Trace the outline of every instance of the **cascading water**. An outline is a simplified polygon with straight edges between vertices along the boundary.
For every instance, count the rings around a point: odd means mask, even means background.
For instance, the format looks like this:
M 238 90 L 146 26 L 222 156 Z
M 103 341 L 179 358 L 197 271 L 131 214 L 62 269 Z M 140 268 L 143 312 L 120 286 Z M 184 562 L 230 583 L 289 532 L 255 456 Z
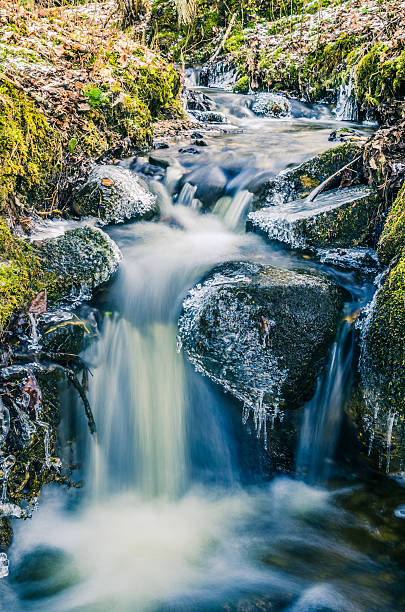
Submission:
M 100 338 L 82 357 L 90 367 L 89 396 L 97 427 L 96 437 L 74 447 L 75 459 L 83 465 L 84 491 L 47 489 L 29 527 L 18 525 L 10 556 L 12 580 L 0 582 L 0 599 L 11 612 L 75 612 L 79 610 L 134 612 L 210 612 L 272 609 L 281 612 L 373 610 L 397 611 L 399 587 L 387 582 L 386 553 L 375 525 L 379 518 L 372 504 L 358 513 L 351 509 L 354 493 L 347 487 L 339 494 L 286 476 L 276 476 L 268 484 L 256 466 L 266 453 L 254 435 L 249 435 L 241 424 L 242 407 L 193 370 L 177 350 L 176 327 L 182 303 L 189 290 L 209 269 L 221 262 L 248 259 L 283 266 L 287 258 L 267 245 L 256 235 L 239 233 L 252 201 L 247 184 L 263 171 L 273 175 L 293 163 L 299 163 L 326 148 L 331 125 L 289 118 L 289 123 L 235 112 L 233 119 L 245 132 L 206 137 L 208 144 L 198 155 L 168 151 L 181 161 L 167 171 L 165 180 L 150 182 L 162 208 L 160 221 L 117 226 L 108 231 L 121 248 L 123 260 L 119 277 L 100 299 Z M 351 359 L 350 323 L 344 323 L 331 353 L 328 374 L 307 410 L 308 424 L 303 427 L 300 469 L 320 478 L 339 429 L 339 417 Z M 186 181 L 174 204 L 172 195 L 182 175 L 203 167 L 207 183 L 209 164 L 218 166 L 226 179 L 213 214 L 200 212 L 197 186 Z M 88 427 L 81 409 L 76 409 L 74 430 L 65 432 L 69 442 Z M 220 93 L 221 112 L 239 105 L 239 96 Z M 0 437 L 8 427 L 7 413 L 2 412 Z M 0 575 L 7 575 L 7 560 L 0 555 Z M 308 454 L 309 439 L 316 456 L 313 466 Z M 68 399 L 65 412 L 71 417 L 74 408 Z M 392 576 L 400 576 L 399 568 L 390 566 Z
M 325 481 L 330 473 L 344 411 L 344 404 L 349 390 L 353 353 L 353 339 L 351 335 L 352 315 L 348 313 L 342 323 L 336 339 L 331 349 L 325 375 L 319 379 L 314 397 L 305 407 L 304 411 L 296 466 L 297 474 L 308 482 L 313 484 Z

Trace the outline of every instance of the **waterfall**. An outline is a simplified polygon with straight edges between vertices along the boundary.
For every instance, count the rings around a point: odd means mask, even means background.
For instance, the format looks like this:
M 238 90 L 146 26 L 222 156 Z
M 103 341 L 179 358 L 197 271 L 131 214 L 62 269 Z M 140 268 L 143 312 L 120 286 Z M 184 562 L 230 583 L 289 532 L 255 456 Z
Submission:
M 355 83 L 353 74 L 350 74 L 349 79 L 347 83 L 342 83 L 339 88 L 336 109 L 335 111 L 337 119 L 341 121 L 352 121 L 357 122 L 359 119 L 359 113 L 358 104 L 355 91 Z
M 142 329 L 137 328 L 133 322 L 114 316 L 109 316 L 106 320 L 97 355 L 98 366 L 91 384 L 90 400 L 95 412 L 99 439 L 93 443 L 91 460 L 89 465 L 91 477 L 97 497 L 103 497 L 114 491 L 136 488 L 139 493 L 148 498 L 155 496 L 177 496 L 184 486 L 185 453 L 184 442 L 184 376 L 182 359 L 176 352 L 176 326 L 155 322 Z
M 351 332 L 352 322 L 351 316 L 347 316 L 343 322 L 331 350 L 325 375 L 319 379 L 314 397 L 305 406 L 300 436 L 296 468 L 297 473 L 311 483 L 323 482 L 329 476 L 342 421 L 345 401 L 350 381 L 353 352 L 353 340 Z

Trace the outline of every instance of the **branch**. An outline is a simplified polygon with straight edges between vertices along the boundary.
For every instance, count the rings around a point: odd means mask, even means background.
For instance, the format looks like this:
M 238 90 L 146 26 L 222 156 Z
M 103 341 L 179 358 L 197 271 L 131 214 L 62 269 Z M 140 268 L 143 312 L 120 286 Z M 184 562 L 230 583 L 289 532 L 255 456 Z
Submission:
M 359 155 L 350 162 L 336 172 L 330 176 L 314 189 L 311 192 L 306 199 L 307 202 L 312 202 L 327 186 L 332 180 L 345 170 L 361 159 L 362 155 Z
M 236 19 L 236 13 L 234 13 L 230 21 L 227 29 L 217 49 L 214 54 L 209 60 L 210 63 L 215 61 L 215 60 L 224 47 L 224 45 L 226 41 L 229 36 Z

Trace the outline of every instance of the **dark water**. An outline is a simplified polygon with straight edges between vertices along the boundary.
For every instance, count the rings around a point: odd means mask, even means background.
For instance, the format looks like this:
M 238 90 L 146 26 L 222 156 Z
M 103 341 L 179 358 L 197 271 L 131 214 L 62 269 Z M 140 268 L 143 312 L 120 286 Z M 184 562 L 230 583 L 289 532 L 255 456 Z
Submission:
M 0 582 L 1 606 L 10 611 L 150 611 L 163 612 L 239 610 L 320 611 L 397 611 L 405 608 L 404 521 L 393 514 L 404 498 L 404 490 L 396 480 L 375 475 L 362 462 L 350 427 L 343 416 L 343 405 L 356 364 L 352 317 L 370 297 L 370 285 L 347 272 L 337 276 L 351 293 L 325 378 L 319 384 L 317 394 L 304 410 L 298 455 L 298 474 L 282 475 L 268 474 L 262 442 L 255 437 L 254 429 L 241 426 L 241 406 L 191 368 L 177 348 L 176 323 L 186 291 L 209 269 L 221 261 L 248 259 L 283 266 L 317 265 L 268 246 L 259 237 L 241 232 L 250 201 L 245 185 L 260 172 L 277 172 L 328 148 L 328 133 L 337 127 L 328 108 L 320 108 L 313 118 L 260 119 L 244 111 L 244 97 L 213 91 L 217 104 L 243 132 L 207 136 L 208 146 L 198 155 L 179 152 L 185 142 L 175 142 L 170 149 L 159 153 L 178 161 L 156 188 L 160 196 L 164 222 L 128 224 L 108 231 L 125 255 L 118 279 L 99 299 L 101 331 L 99 340 L 82 355 L 92 368 L 89 394 L 98 429 L 97 439 L 90 439 L 84 417 L 73 398 L 66 393 L 60 451 L 80 466 L 76 476 L 85 480 L 82 490 L 49 487 L 44 491 L 39 508 L 29 523 L 15 523 L 16 536 L 10 551 L 10 576 Z M 211 214 L 201 214 L 184 192 L 181 201 L 172 200 L 170 188 L 177 176 L 210 163 L 221 167 L 228 177 L 227 192 Z

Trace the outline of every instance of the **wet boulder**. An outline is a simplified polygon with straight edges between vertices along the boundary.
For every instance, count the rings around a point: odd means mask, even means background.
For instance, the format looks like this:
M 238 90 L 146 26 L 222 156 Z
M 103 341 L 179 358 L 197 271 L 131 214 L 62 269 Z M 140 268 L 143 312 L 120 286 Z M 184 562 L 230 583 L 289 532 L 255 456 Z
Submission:
M 158 212 L 155 198 L 148 188 L 145 182 L 137 175 L 127 169 L 112 165 L 99 165 L 94 167 L 83 186 L 74 193 L 72 207 L 78 216 L 93 216 L 98 217 L 99 221 L 106 224 L 121 223 L 127 220 L 149 220 Z
M 262 92 L 257 94 L 256 93 L 251 109 L 256 114 L 264 116 L 276 118 L 289 116 L 291 109 L 289 101 L 287 97 L 280 94 Z
M 351 143 L 346 143 L 330 149 L 294 168 L 286 170 L 273 179 L 263 182 L 256 187 L 254 202 L 256 208 L 277 205 L 307 197 L 314 188 L 360 155 L 361 150 L 358 145 Z M 357 184 L 360 168 L 360 159 L 350 167 L 350 175 L 345 178 L 351 184 Z M 342 176 L 338 175 L 328 186 L 329 190 L 341 186 Z
M 322 369 L 328 349 L 334 337 L 343 303 L 342 290 L 325 275 L 301 270 L 285 270 L 258 264 L 240 262 L 223 264 L 212 271 L 203 282 L 194 288 L 184 302 L 182 315 L 179 320 L 179 337 L 185 352 L 196 368 L 224 387 L 243 403 L 247 412 L 253 411 L 257 427 L 264 427 L 268 416 L 274 418 L 281 408 L 297 408 L 312 396 L 318 376 Z
M 215 164 L 198 167 L 183 177 L 180 183 L 180 189 L 187 183 L 197 187 L 194 196 L 203 203 L 204 208 L 212 208 L 220 197 L 224 194 L 227 182 L 226 174 L 217 166 Z
M 260 210 L 249 213 L 247 223 L 248 230 L 261 234 L 270 240 L 282 243 L 291 248 L 298 249 L 312 249 L 328 247 L 354 247 L 366 244 L 371 238 L 374 227 L 374 221 L 378 207 L 378 195 L 374 190 L 363 186 L 357 186 L 340 189 L 334 189 L 321 194 L 312 201 L 301 199 L 276 206 L 265 207 Z
M 199 121 L 205 123 L 224 124 L 229 123 L 228 119 L 225 114 L 217 111 L 205 111 L 193 110 L 189 112 Z
M 102 230 L 95 228 L 82 227 L 66 232 L 61 236 L 43 241 L 36 246 L 36 250 L 41 262 L 47 281 L 48 307 L 52 308 L 63 305 L 70 305 L 85 300 L 90 299 L 95 289 L 109 281 L 118 268 L 121 255 L 117 246 Z
M 377 463 L 387 471 L 402 470 L 405 457 L 405 250 L 398 262 L 387 273 L 368 310 L 368 314 L 363 323 L 362 332 L 362 343 L 360 365 L 363 401 L 353 402 L 352 411 L 360 433 L 360 438 L 365 444 L 372 457 L 376 457 Z

